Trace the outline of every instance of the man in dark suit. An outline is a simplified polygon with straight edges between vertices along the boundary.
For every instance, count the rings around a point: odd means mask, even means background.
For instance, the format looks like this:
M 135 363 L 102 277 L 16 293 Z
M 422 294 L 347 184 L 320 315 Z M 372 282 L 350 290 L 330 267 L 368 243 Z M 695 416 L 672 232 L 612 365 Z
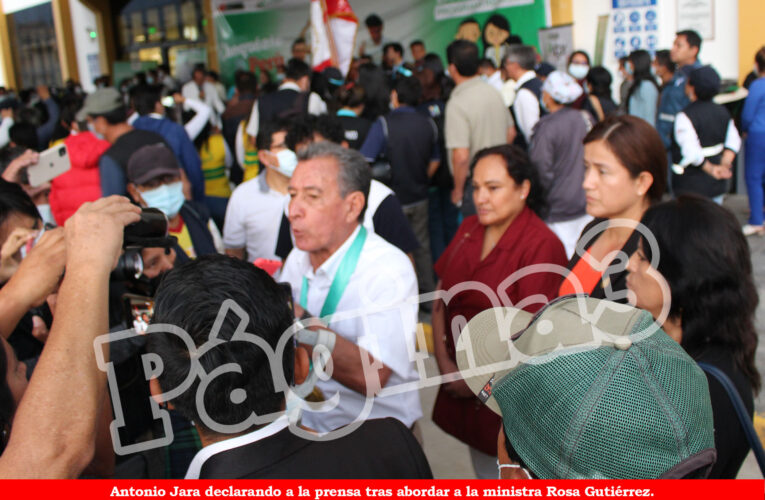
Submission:
M 161 358 L 161 371 L 150 383 L 153 395 L 195 423 L 203 446 L 190 465 L 186 478 L 431 478 L 432 474 L 421 448 L 408 428 L 392 418 L 371 420 L 320 436 L 290 423 L 291 412 L 284 397 L 289 384 L 303 384 L 309 372 L 309 356 L 305 347 L 293 344 L 293 314 L 288 304 L 289 294 L 263 271 L 241 260 L 218 255 L 201 257 L 168 273 L 157 292 L 153 322 L 161 331 L 149 330 L 148 350 Z

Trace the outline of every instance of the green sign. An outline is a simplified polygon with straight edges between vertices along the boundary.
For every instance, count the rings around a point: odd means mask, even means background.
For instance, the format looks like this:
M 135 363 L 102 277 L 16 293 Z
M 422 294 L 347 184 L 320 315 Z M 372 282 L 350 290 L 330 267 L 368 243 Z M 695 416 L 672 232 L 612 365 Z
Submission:
M 475 19 L 482 30 L 491 14 L 500 13 L 509 21 L 512 35 L 519 35 L 526 44 L 538 45 L 537 29 L 546 27 L 545 0 L 426 0 L 415 2 L 408 0 L 387 0 L 383 2 L 367 0 L 349 0 L 360 22 L 356 45 L 369 38 L 363 22 L 367 15 L 376 12 L 384 21 L 384 38 L 401 43 L 405 49 L 405 59 L 410 59 L 408 44 L 415 39 L 423 40 L 427 51 L 439 54 L 445 60 L 445 49 L 454 38 L 461 22 L 468 17 Z M 309 1 L 273 0 L 267 9 L 217 12 L 213 18 L 222 79 L 231 84 L 235 70 L 271 70 L 290 57 L 291 42 L 302 34 L 310 44 Z M 479 40 L 479 46 L 484 50 L 483 43 Z

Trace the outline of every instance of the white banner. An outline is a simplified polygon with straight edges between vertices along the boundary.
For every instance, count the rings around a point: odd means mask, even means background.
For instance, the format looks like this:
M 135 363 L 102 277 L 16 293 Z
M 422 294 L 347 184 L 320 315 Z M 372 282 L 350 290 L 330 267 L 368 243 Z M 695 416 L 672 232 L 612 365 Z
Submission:
M 492 11 L 499 8 L 514 7 L 524 5 L 534 4 L 534 0 L 438 0 L 434 12 L 434 17 L 436 21 L 467 16 L 477 13 Z

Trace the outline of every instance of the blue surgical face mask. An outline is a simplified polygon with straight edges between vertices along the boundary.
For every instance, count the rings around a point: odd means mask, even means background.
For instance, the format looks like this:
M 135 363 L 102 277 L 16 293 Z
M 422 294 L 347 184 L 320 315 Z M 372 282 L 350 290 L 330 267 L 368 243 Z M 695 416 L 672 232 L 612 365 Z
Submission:
M 634 74 L 634 68 L 631 62 L 627 62 L 625 65 L 625 71 L 627 75 L 633 76 Z
M 95 128 L 93 124 L 89 122 L 88 124 L 88 128 L 91 133 L 99 139 L 101 140 L 105 140 L 104 136 L 103 135 L 98 133 Z
M 52 213 L 51 209 L 50 204 L 44 204 L 38 205 L 36 207 L 44 224 L 56 225 L 56 222 Z
M 276 170 L 287 177 L 291 178 L 298 163 L 298 159 L 295 153 L 292 150 L 286 149 L 278 152 L 276 155 L 279 165 Z
M 185 202 L 183 191 L 183 183 L 180 181 L 169 184 L 164 184 L 154 189 L 142 192 L 140 194 L 147 206 L 152 208 L 156 208 L 160 210 L 170 219 L 176 216 Z
M 589 70 L 589 66 L 584 64 L 573 63 L 568 66 L 568 71 L 571 76 L 578 80 L 582 80 L 586 77 Z

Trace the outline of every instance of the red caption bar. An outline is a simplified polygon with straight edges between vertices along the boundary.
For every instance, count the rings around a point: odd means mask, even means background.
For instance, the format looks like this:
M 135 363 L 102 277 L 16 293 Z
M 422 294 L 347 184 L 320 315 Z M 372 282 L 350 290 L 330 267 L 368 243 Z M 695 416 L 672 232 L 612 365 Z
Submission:
M 765 480 L 701 481 L 542 481 L 520 481 L 440 480 L 433 481 L 369 480 L 310 480 L 154 481 L 145 480 L 125 481 L 93 480 L 59 481 L 8 480 L 0 482 L 0 495 L 10 499 L 18 495 L 22 498 L 64 498 L 68 497 L 105 499 L 114 498 L 197 498 L 219 499 L 224 498 L 304 499 L 317 500 L 333 498 L 364 499 L 500 498 L 641 498 L 664 499 L 690 498 L 694 500 L 749 499 L 762 500 L 765 496 Z

